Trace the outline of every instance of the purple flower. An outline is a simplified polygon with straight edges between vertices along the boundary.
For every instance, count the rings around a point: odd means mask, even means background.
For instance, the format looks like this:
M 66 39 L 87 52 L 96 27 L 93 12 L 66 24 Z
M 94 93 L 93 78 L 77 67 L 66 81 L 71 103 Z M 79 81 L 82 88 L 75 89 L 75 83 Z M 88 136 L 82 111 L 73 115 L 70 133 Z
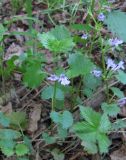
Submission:
M 48 80 L 53 81 L 57 81 L 59 79 L 57 75 L 53 74 L 51 76 L 47 78 Z
M 97 18 L 98 18 L 99 21 L 104 21 L 105 19 L 105 15 L 102 13 L 100 13 Z
M 122 106 L 126 105 L 126 97 L 122 98 L 117 101 L 117 103 L 120 107 L 124 107 Z
M 63 86 L 68 85 L 70 84 L 69 78 L 68 80 L 68 77 L 65 76 L 65 74 L 61 74 L 58 80 L 61 84 L 61 85 L 65 85 Z
M 88 36 L 85 32 L 81 37 L 81 39 L 85 39 L 85 41 L 88 37 Z
M 70 83 L 69 79 L 64 75 L 66 74 L 62 74 L 58 77 L 57 75 L 53 74 L 51 76 L 47 78 L 49 80 L 54 82 L 57 81 L 61 83 L 61 85 L 65 85 L 63 86 L 68 85 L 70 84 Z
M 122 62 L 121 60 L 117 65 L 115 69 L 115 71 L 120 70 L 118 69 L 123 69 L 124 70 L 125 69 L 124 64 L 123 60 Z
M 116 66 L 117 66 L 111 58 L 108 58 L 106 63 L 107 65 L 107 70 L 111 68 L 111 70 L 115 70 Z
M 102 73 L 102 71 L 94 69 L 91 73 L 96 77 L 99 78 L 97 77 L 101 77 Z
M 123 41 L 117 38 L 111 38 L 113 39 L 109 39 L 109 44 L 113 47 L 119 47 L 117 46 L 123 43 Z
M 121 60 L 118 64 L 114 64 L 116 63 L 110 58 L 108 58 L 107 61 L 107 70 L 111 68 L 112 71 L 118 71 L 119 69 L 123 69 L 124 70 L 125 69 L 124 64 L 123 60 L 122 62 Z

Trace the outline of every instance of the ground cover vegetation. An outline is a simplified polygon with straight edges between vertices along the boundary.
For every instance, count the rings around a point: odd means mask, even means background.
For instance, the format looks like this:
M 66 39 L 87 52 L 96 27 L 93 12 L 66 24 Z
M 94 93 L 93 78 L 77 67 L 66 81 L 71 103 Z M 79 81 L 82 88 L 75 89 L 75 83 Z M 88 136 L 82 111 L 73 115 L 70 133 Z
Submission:
M 126 127 L 126 85 L 126 58 L 125 54 L 126 30 L 126 12 L 125 14 L 126 5 L 125 1 L 107 0 L 35 0 L 7 0 L 0 2 L 0 97 L 0 159 L 5 160 L 86 160 L 122 160 L 126 159 L 125 149 L 126 137 L 125 129 Z

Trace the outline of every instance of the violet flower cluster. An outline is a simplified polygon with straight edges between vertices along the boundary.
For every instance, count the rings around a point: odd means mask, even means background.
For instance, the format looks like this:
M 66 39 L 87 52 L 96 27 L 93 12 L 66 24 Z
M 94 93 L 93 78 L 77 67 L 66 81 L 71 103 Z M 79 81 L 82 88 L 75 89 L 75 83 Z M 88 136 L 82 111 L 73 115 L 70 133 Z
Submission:
M 121 107 L 125 106 L 126 104 L 126 97 L 122 98 L 117 101 L 117 104 Z
M 66 74 L 60 74 L 60 76 L 58 76 L 54 74 L 51 75 L 51 76 L 47 78 L 49 80 L 55 82 L 57 81 L 61 83 L 61 85 L 65 85 L 63 86 L 68 85 L 70 84 L 70 81 L 67 76 L 64 75 Z
M 114 62 L 115 61 L 110 58 L 108 58 L 106 63 L 107 65 L 107 70 L 110 69 L 113 71 L 117 71 L 121 69 L 125 70 L 123 69 L 125 69 L 124 64 L 124 63 L 125 62 L 121 61 L 117 64 Z
M 85 39 L 85 40 L 88 38 L 88 34 L 84 33 L 81 37 L 81 39 Z
M 113 39 L 109 39 L 109 42 L 110 46 L 114 47 L 118 47 L 119 45 L 123 43 L 123 41 L 117 38 L 111 38 Z
M 102 13 L 100 13 L 97 18 L 99 22 L 100 20 L 102 23 L 105 19 L 105 15 Z
M 92 71 L 91 72 L 96 78 L 101 77 L 102 73 L 102 71 L 95 69 Z

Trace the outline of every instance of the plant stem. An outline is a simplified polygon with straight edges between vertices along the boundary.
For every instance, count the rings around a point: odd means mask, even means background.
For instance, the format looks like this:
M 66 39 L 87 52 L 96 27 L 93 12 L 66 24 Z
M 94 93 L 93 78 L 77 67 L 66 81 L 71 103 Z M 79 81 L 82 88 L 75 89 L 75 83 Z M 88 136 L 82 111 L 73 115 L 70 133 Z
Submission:
M 26 0 L 25 4 L 25 8 L 28 15 L 28 17 L 32 17 L 32 0 Z M 29 25 L 29 29 L 31 33 L 32 31 L 32 25 L 33 23 L 31 19 L 28 20 Z
M 109 102 L 109 91 L 108 82 L 109 81 L 105 80 L 105 87 L 106 89 L 105 92 L 106 90 L 107 102 Z
M 65 9 L 66 0 L 63 0 L 63 11 L 64 13 Z
M 81 88 L 82 81 L 82 77 L 81 75 L 80 80 L 77 91 L 77 95 L 75 96 L 79 96 L 79 95 Z
M 57 83 L 55 82 L 54 86 L 54 90 L 52 100 L 52 111 L 56 110 L 55 109 L 55 107 L 56 103 L 55 105 L 56 101 L 56 93 Z
M 4 50 L 3 43 L 1 41 L 1 46 L 3 47 L 1 53 L 1 58 L 0 56 L 1 60 L 0 59 L 1 63 L 0 61 L 1 70 L 2 82 L 2 91 L 4 95 L 6 93 L 5 86 L 5 81 L 4 68 L 4 62 L 3 64 L 4 55 L 3 48 Z
M 92 0 L 91 3 L 91 9 L 93 15 L 95 3 L 95 0 Z
M 106 73 L 105 60 L 105 51 L 103 45 L 102 37 L 101 36 L 101 32 L 100 35 L 100 39 L 101 45 L 102 57 L 102 61 L 103 73 L 105 84 L 106 89 L 105 90 L 107 98 L 107 102 L 109 102 L 109 90 L 107 77 Z
M 78 97 L 81 96 L 81 92 L 80 93 L 82 82 L 82 77 L 81 75 L 80 80 L 78 85 L 78 89 L 77 87 L 75 95 L 73 95 L 73 108 L 76 104 L 76 101 Z M 79 95 L 79 94 L 80 94 L 80 95 Z

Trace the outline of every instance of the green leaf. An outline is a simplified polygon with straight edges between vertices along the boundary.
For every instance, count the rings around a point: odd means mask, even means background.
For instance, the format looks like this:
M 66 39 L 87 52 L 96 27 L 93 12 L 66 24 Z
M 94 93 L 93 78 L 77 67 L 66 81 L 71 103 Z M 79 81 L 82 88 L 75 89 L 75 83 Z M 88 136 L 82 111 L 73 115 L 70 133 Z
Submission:
M 73 125 L 73 130 L 75 133 L 83 142 L 82 144 L 89 153 L 96 153 L 99 149 L 100 153 L 106 153 L 108 150 L 109 145 L 111 144 L 109 139 L 108 138 L 106 134 L 111 128 L 111 124 L 109 120 L 107 115 L 105 114 L 101 115 L 94 111 L 90 108 L 89 107 L 85 108 L 81 106 L 80 108 L 81 112 L 82 115 L 85 120 L 86 121 L 79 122 Z M 97 147 L 97 143 L 98 145 L 100 147 Z
M 50 29 L 52 30 L 46 33 L 40 34 L 38 34 L 38 38 L 42 44 L 45 48 L 50 50 L 51 51 L 55 53 L 67 53 L 67 52 L 72 50 L 75 44 L 73 43 L 73 39 L 70 34 L 70 33 L 65 26 L 61 25 L 62 26 L 57 26 L 53 29 Z
M 3 139 L 3 141 L 1 137 L 0 140 L 1 138 L 0 143 L 0 148 L 8 148 L 13 149 L 16 143 L 16 142 L 11 139 L 7 140 L 9 139 Z
M 95 90 L 100 84 L 101 86 L 101 80 L 98 76 L 98 79 L 96 76 L 95 78 L 93 74 L 89 74 L 85 76 L 83 80 L 84 82 L 84 86 L 89 88 L 93 90 Z
M 96 127 L 100 124 L 99 123 L 101 117 L 100 114 L 94 111 L 93 110 L 92 108 L 88 107 L 86 107 L 80 106 L 80 110 L 81 114 L 86 121 L 91 125 Z
M 39 86 L 42 82 L 45 77 L 45 75 L 42 71 L 41 69 L 41 65 L 39 64 L 34 63 L 26 68 L 26 72 L 25 72 L 23 77 L 23 81 L 25 85 L 31 88 L 35 88 Z
M 21 137 L 21 136 L 20 132 L 10 129 L 0 129 L 0 138 L 3 139 L 8 139 L 8 140 L 12 139 L 16 139 Z
M 1 148 L 2 153 L 8 157 L 12 156 L 14 154 L 14 150 L 13 149 L 4 147 L 5 148 Z
M 126 42 L 126 28 L 125 30 L 126 22 L 126 13 L 119 10 L 115 10 L 113 11 L 108 13 L 108 15 L 105 21 L 105 22 L 107 25 L 109 30 L 117 36 L 122 40 L 125 42 Z
M 4 74 L 5 78 L 8 79 L 16 67 L 14 63 L 15 61 L 16 59 L 17 61 L 17 56 L 14 56 L 6 62 L 6 67 L 3 74 Z M 1 72 L 1 71 L 0 70 L 0 72 Z
M 111 142 L 105 134 L 97 134 L 97 139 L 100 153 L 107 153 L 108 152 L 108 148 L 111 144 Z
M 0 113 L 0 124 L 5 127 L 9 127 L 10 122 L 8 118 L 1 112 Z
M 69 51 L 71 51 L 74 45 L 73 40 L 71 39 L 66 39 L 64 40 L 59 40 L 61 41 L 57 40 L 53 41 L 49 41 L 48 46 L 51 51 L 55 53 L 63 53 L 61 52 L 66 53 Z
M 11 139 L 7 140 L 9 139 L 3 139 L 5 140 L 0 140 L 0 147 L 2 152 L 7 156 L 12 156 L 14 153 L 14 148 L 16 143 L 12 140 Z
M 55 36 L 55 37 L 57 40 L 61 40 L 69 38 L 71 38 L 71 35 L 69 31 L 64 25 L 59 25 L 61 26 L 56 26 L 55 28 L 51 29 L 50 33 Z
M 113 91 L 114 95 L 118 97 L 119 98 L 124 98 L 125 97 L 123 92 L 118 88 L 116 87 L 111 87 L 110 89 Z
M 59 151 L 61 150 L 57 149 L 53 149 L 51 152 L 51 153 L 53 156 L 54 160 L 60 160 L 58 159 L 63 160 L 64 160 L 65 157 L 63 153 Z
M 117 118 L 116 122 L 112 123 L 112 130 L 116 130 L 116 131 L 123 128 L 126 128 L 126 120 L 118 119 Z
M 101 78 L 97 78 L 95 77 L 91 74 L 86 74 L 88 75 L 84 76 L 83 80 L 84 84 L 84 90 L 83 91 L 84 95 L 86 95 L 88 97 L 92 96 L 93 92 L 97 89 L 97 87 L 101 85 Z
M 12 112 L 12 113 L 8 115 L 8 119 L 9 118 L 11 124 L 16 125 L 19 129 L 19 124 L 23 129 L 25 125 L 26 126 L 27 121 L 26 117 L 26 113 L 24 112 Z
M 62 115 L 57 112 L 53 111 L 52 111 L 50 115 L 50 116 L 54 123 L 61 123 L 62 119 Z
M 73 122 L 73 118 L 71 113 L 68 111 L 64 111 L 63 114 L 53 111 L 54 112 L 51 112 L 50 116 L 53 121 L 53 122 L 58 123 L 61 125 L 62 125 L 63 130 L 64 129 L 67 129 L 72 126 Z
M 84 149 L 89 153 L 92 154 L 96 154 L 98 151 L 97 145 L 94 143 L 92 143 L 88 141 L 89 142 L 83 141 L 82 141 L 81 145 L 85 147 Z
M 101 117 L 100 125 L 99 128 L 100 132 L 105 133 L 107 133 L 111 128 L 111 123 L 107 115 L 108 114 L 103 114 Z
M 64 111 L 62 117 L 62 125 L 64 129 L 67 129 L 72 126 L 73 122 L 73 118 L 72 114 L 68 111 Z
M 102 103 L 102 106 L 101 107 L 104 112 L 105 113 L 109 115 L 110 116 L 116 116 L 120 111 L 120 109 L 117 104 L 112 104 Z
M 46 144 L 52 144 L 56 142 L 56 137 L 49 136 L 49 134 L 47 133 L 43 133 L 42 136 L 43 139 L 45 140 Z
M 74 54 L 70 54 L 68 60 L 68 62 L 70 69 L 68 69 L 68 73 L 66 73 L 70 76 L 68 77 L 76 77 L 80 75 L 84 75 L 84 76 L 90 73 L 94 66 L 92 62 L 91 62 L 89 58 L 84 55 L 80 53 L 76 53 Z
M 49 48 L 50 49 L 48 46 L 49 41 L 55 41 L 55 36 L 53 35 L 49 32 L 41 34 L 39 32 L 38 37 L 38 38 L 44 47 L 48 49 Z
M 119 81 L 123 84 L 125 85 L 126 83 L 126 73 L 123 71 L 121 70 L 117 72 L 119 73 L 115 76 L 117 79 Z
M 23 136 L 24 143 L 27 147 L 28 146 L 30 153 L 34 152 L 33 151 L 32 140 L 27 136 Z
M 54 91 L 54 87 L 52 86 L 48 86 L 44 88 L 41 94 L 41 97 L 44 99 L 51 99 L 53 97 Z M 60 88 L 56 88 L 56 97 L 54 97 L 58 100 L 64 100 L 64 93 Z
M 64 100 L 56 100 L 55 107 L 56 110 L 63 110 L 64 108 Z
M 21 144 L 17 144 L 15 150 L 15 151 L 17 155 L 18 156 L 22 156 L 28 153 L 29 151 L 28 147 L 24 144 L 23 143 Z
M 58 125 L 57 128 L 58 133 L 58 137 L 62 139 L 66 138 L 68 133 L 67 130 L 67 129 L 62 128 L 62 125 Z
M 84 86 L 83 93 L 83 94 L 89 98 L 90 97 L 93 95 L 93 91 L 89 88 L 85 88 Z
M 95 143 L 96 141 L 97 130 L 96 127 L 95 127 L 91 125 L 87 122 L 83 121 L 84 122 L 79 122 L 73 125 L 73 129 L 77 136 L 83 141 L 89 142 L 87 141 Z

